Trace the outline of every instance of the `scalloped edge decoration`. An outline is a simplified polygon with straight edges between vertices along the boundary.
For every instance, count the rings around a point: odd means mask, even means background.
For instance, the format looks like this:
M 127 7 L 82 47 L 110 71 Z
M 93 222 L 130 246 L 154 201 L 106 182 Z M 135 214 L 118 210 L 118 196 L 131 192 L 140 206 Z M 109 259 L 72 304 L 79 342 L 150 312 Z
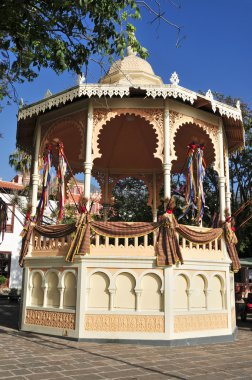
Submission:
M 157 147 L 154 153 L 154 157 L 160 159 L 163 164 L 163 148 L 164 144 L 163 137 L 163 122 L 164 124 L 163 110 L 158 108 L 148 109 L 126 109 L 120 108 L 111 110 L 95 108 L 93 115 L 93 140 L 92 142 L 93 152 L 92 158 L 93 162 L 96 158 L 100 158 L 101 154 L 99 148 L 99 135 L 104 126 L 111 120 L 117 116 L 126 115 L 131 115 L 138 116 L 142 118 L 148 122 L 154 130 L 157 137 Z
M 218 130 L 219 130 L 218 126 L 203 121 L 174 111 L 170 111 L 170 121 L 171 119 L 170 127 L 171 137 L 170 135 L 171 147 L 171 161 L 176 161 L 178 158 L 176 154 L 175 145 L 175 141 L 177 133 L 181 126 L 185 124 L 192 124 L 196 125 L 206 133 L 210 139 L 213 145 L 214 157 L 213 167 L 219 175 L 219 150 L 214 148 L 219 146 L 218 145 L 219 140 L 218 135 Z
M 41 156 L 44 149 L 44 148 L 49 141 L 50 135 L 62 124 L 64 124 L 69 125 L 69 124 L 75 128 L 76 127 L 80 134 L 80 147 L 78 157 L 79 160 L 84 160 L 85 133 L 86 127 L 85 119 L 82 116 L 87 117 L 86 113 L 85 112 L 85 116 L 83 112 L 78 112 L 78 113 L 71 117 L 65 117 L 52 122 L 41 140 L 39 154 L 41 158 Z M 78 171 L 74 170 L 73 169 L 74 174 L 78 173 Z

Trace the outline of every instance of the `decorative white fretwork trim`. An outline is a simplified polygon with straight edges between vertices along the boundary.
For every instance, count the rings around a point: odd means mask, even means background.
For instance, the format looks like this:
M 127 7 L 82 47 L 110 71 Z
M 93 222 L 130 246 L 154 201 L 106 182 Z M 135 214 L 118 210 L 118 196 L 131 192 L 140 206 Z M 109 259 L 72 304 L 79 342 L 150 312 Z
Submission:
M 100 98 L 103 96 L 107 96 L 111 98 L 114 96 L 126 97 L 130 95 L 130 86 L 120 85 L 115 86 L 106 84 L 92 84 L 80 83 L 79 85 L 56 95 L 53 95 L 29 106 L 24 106 L 20 107 L 18 115 L 18 120 L 25 119 L 34 115 L 37 115 L 67 102 L 71 102 L 75 99 L 84 96 L 90 97 L 97 96 Z M 161 97 L 165 99 L 169 97 L 176 99 L 179 98 L 186 102 L 194 103 L 198 97 L 206 98 L 212 105 L 213 113 L 218 109 L 221 116 L 225 116 L 229 118 L 233 118 L 235 120 L 242 120 L 241 110 L 237 107 L 235 108 L 219 102 L 208 96 L 203 96 L 180 86 L 177 84 L 165 84 L 160 86 L 146 85 L 141 86 L 139 89 L 146 91 L 146 96 L 154 99 L 157 97 Z

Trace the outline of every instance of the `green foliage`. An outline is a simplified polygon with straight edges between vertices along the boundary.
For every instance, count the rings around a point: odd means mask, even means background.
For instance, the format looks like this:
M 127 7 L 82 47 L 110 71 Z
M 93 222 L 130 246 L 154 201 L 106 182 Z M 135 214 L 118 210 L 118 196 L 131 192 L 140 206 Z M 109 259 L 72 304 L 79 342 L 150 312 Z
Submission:
M 134 0 L 54 0 L 46 1 L 24 0 L 2 0 L 0 18 L 0 79 L 0 103 L 5 98 L 10 99 L 15 98 L 15 83 L 21 83 L 25 80 L 31 81 L 37 77 L 41 68 L 52 68 L 57 74 L 67 70 L 71 70 L 79 74 L 94 55 L 105 56 L 123 56 L 125 47 L 130 44 L 135 52 L 136 50 L 142 58 L 146 58 L 148 54 L 146 49 L 142 47 L 135 37 L 135 27 L 128 21 L 140 18 L 140 12 Z
M 0 275 L 0 285 L 2 285 L 6 283 L 6 277 L 2 275 Z
M 77 210 L 75 205 L 70 205 L 66 204 L 64 208 L 64 214 L 60 224 L 69 224 L 76 223 L 77 218 L 78 214 Z
M 252 172 L 252 111 L 249 106 L 249 105 L 241 101 L 241 107 L 245 131 L 245 147 L 243 150 L 235 152 L 229 157 L 230 168 L 230 188 L 232 195 L 231 202 L 232 200 L 232 212 L 235 212 L 238 208 L 252 197 L 252 188 L 251 184 Z M 240 227 L 240 225 L 252 214 L 252 205 L 250 205 L 236 217 L 236 231 L 238 239 L 238 249 L 240 256 L 247 257 L 252 257 L 252 220 Z M 214 93 L 214 97 L 218 100 L 227 104 L 234 106 L 239 99 L 235 98 L 227 97 L 221 94 Z
M 16 171 L 21 173 L 25 175 L 29 174 L 31 170 L 31 155 L 19 149 L 16 149 L 9 157 L 9 162 L 10 166 L 14 168 Z
M 152 221 L 152 214 L 151 207 L 147 205 L 148 199 L 148 191 L 146 186 L 143 181 L 132 177 L 128 177 L 118 181 L 112 193 L 115 199 L 114 210 L 114 214 L 110 218 L 110 220 L 119 221 Z

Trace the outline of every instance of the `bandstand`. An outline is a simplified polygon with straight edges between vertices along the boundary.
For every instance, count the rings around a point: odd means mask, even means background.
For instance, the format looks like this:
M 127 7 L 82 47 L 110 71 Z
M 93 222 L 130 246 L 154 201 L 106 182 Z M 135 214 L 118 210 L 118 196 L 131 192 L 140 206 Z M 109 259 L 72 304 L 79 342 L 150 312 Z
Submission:
M 230 210 L 230 200 L 228 155 L 244 146 L 244 134 L 240 106 L 232 107 L 214 100 L 210 89 L 204 96 L 180 86 L 177 74 L 172 74 L 169 84 L 164 84 L 161 78 L 154 73 L 149 63 L 136 56 L 129 47 L 126 57 L 112 64 L 107 74 L 96 84 L 86 84 L 80 79 L 78 85 L 55 95 L 51 95 L 36 103 L 20 108 L 18 117 L 17 144 L 33 154 L 32 191 L 32 214 L 36 212 L 39 173 L 43 151 L 48 143 L 62 142 L 73 173 L 84 173 L 84 198 L 89 200 L 91 175 L 97 180 L 101 188 L 103 205 L 111 204 L 112 191 L 118 180 L 129 176 L 143 180 L 148 188 L 153 217 L 153 223 L 99 222 L 90 220 L 88 215 L 81 217 L 82 221 L 77 227 L 66 227 L 65 231 L 58 234 L 47 233 L 43 226 L 33 228 L 26 242 L 26 249 L 21 261 L 24 268 L 21 330 L 81 339 L 86 339 L 152 342 L 162 344 L 180 344 L 198 342 L 232 340 L 236 329 L 234 294 L 234 272 L 240 268 L 225 215 L 225 210 Z M 183 172 L 187 148 L 192 142 L 204 145 L 205 162 L 207 166 L 212 166 L 218 174 L 219 181 L 220 227 L 216 228 L 205 228 L 201 226 L 184 226 L 177 223 L 172 214 L 166 213 L 161 221 L 157 220 L 157 209 L 160 203 L 160 187 L 164 187 L 165 204 L 171 196 L 171 174 Z

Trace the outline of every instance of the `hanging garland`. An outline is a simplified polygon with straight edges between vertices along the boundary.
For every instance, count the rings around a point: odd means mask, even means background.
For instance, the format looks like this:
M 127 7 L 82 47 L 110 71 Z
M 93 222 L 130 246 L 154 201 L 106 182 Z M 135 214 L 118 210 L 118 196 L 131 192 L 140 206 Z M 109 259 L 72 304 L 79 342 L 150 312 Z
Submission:
M 59 143 L 58 146 L 58 167 L 57 174 L 58 184 L 59 204 L 59 209 L 58 222 L 62 219 L 63 215 L 63 212 L 65 204 L 65 176 L 67 168 L 67 165 L 63 148 L 63 143 Z
M 4 239 L 4 235 L 6 231 L 7 225 L 8 216 L 7 215 L 7 205 L 0 196 L 0 233 L 1 241 L 0 245 L 2 243 Z
M 48 145 L 44 154 L 43 178 L 42 187 L 43 185 L 41 197 L 39 203 L 37 207 L 37 219 L 40 220 L 43 218 L 44 210 L 47 205 L 48 205 L 51 176 L 52 156 L 52 149 L 51 145 Z

